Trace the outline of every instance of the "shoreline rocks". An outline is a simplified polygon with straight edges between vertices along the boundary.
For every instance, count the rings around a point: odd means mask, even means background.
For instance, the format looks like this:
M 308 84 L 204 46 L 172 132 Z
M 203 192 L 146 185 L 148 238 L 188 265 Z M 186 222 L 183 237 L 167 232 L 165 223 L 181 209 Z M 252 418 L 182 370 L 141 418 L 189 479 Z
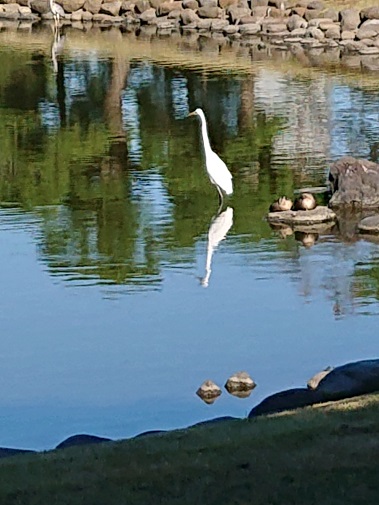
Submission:
M 352 9 L 345 9 L 338 12 L 325 6 L 321 0 L 301 0 L 297 2 L 279 2 L 275 0 L 262 0 L 250 3 L 246 0 L 112 0 L 58 0 L 65 12 L 60 23 L 93 22 L 100 25 L 121 24 L 139 26 L 147 25 L 168 33 L 172 31 L 199 32 L 207 31 L 221 34 L 232 39 L 260 36 L 264 39 L 277 44 L 302 44 L 306 47 L 342 47 L 346 51 L 372 55 L 379 54 L 379 8 L 374 6 L 362 10 Z M 53 20 L 47 0 L 20 0 L 16 3 L 11 3 L 7 0 L 0 0 L 0 25 L 2 20 L 28 20 L 35 22 L 42 20 Z
M 248 418 L 253 418 L 263 415 L 268 415 L 321 403 L 346 399 L 379 391 L 379 359 L 370 359 L 350 363 L 334 368 L 328 367 L 315 375 L 308 381 L 308 387 L 290 389 L 273 394 L 263 400 L 250 411 Z M 121 441 L 94 435 L 84 434 L 77 434 L 67 438 L 57 445 L 53 450 L 77 446 L 84 446 L 92 444 L 115 442 Z M 240 418 L 228 416 L 224 416 L 202 421 L 186 427 L 188 429 L 206 425 L 211 425 L 233 420 L 240 420 Z M 0 458 L 8 457 L 23 454 L 38 454 L 39 451 L 22 449 L 4 448 L 0 447 Z M 139 434 L 128 439 L 163 435 L 169 431 L 163 430 L 151 430 Z
M 370 360 L 364 360 L 343 365 L 330 370 L 329 368 L 324 370 L 308 381 L 308 387 L 290 389 L 273 394 L 266 398 L 250 411 L 248 418 L 253 418 L 262 415 L 272 414 L 325 402 L 336 401 L 379 391 L 379 359 L 374 359 Z

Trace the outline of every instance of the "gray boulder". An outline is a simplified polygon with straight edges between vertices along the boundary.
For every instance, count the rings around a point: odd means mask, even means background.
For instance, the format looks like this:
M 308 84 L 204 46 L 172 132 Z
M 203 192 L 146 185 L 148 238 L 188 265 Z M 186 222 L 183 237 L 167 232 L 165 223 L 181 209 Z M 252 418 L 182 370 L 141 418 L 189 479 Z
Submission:
M 376 215 L 367 217 L 361 220 L 358 225 L 358 231 L 363 234 L 375 234 L 375 235 L 379 234 L 379 216 L 377 213 Z
M 349 30 L 353 30 L 357 29 L 360 24 L 361 21 L 359 12 L 355 9 L 345 9 L 340 12 L 341 24 L 341 29 L 342 31 Z
M 101 10 L 99 11 L 113 16 L 117 16 L 119 15 L 122 3 L 120 0 L 114 0 L 116 1 L 104 2 L 101 6 Z
M 379 391 L 379 359 L 366 360 L 350 363 L 337 367 L 330 371 L 325 370 L 326 374 L 320 381 L 316 375 L 313 379 L 313 383 L 308 389 L 304 388 L 299 388 L 282 391 L 268 397 L 250 411 L 248 417 L 251 418 L 261 415 L 276 413 L 288 410 L 291 410 L 323 402 L 334 401 Z
M 251 410 L 247 418 L 253 418 L 262 415 L 272 414 L 304 407 L 309 406 L 313 404 L 322 402 L 322 395 L 315 391 L 305 388 L 294 388 L 276 393 L 266 398 Z
M 100 10 L 102 4 L 102 0 L 86 0 L 84 4 L 84 10 L 89 12 L 92 14 L 97 14 L 101 11 Z
M 59 2 L 57 2 L 61 4 L 63 8 L 66 13 L 71 13 L 83 8 L 85 1 L 86 0 L 63 0 Z
M 362 19 L 379 19 L 379 6 L 373 6 L 375 7 L 370 7 L 363 9 L 360 13 L 360 15 Z
M 336 400 L 357 396 L 374 392 L 379 390 L 379 359 L 373 359 L 371 360 L 365 360 L 346 364 L 335 368 L 321 380 L 316 390 L 325 397 L 325 401 Z
M 198 13 L 199 17 L 203 18 L 214 19 L 220 17 L 221 13 L 221 9 L 220 9 L 216 6 L 210 5 L 206 5 L 204 6 L 199 8 Z
M 364 208 L 379 207 L 379 164 L 367 160 L 350 157 L 344 157 L 330 166 L 329 179 L 331 183 L 333 194 L 329 202 L 329 207 L 336 208 L 346 206 L 356 206 Z
M 315 209 L 306 211 L 302 210 L 295 211 L 291 210 L 279 212 L 269 212 L 267 218 L 270 223 L 279 223 L 295 225 L 310 225 L 334 221 L 336 220 L 336 216 L 334 212 L 330 209 L 324 206 L 317 206 Z

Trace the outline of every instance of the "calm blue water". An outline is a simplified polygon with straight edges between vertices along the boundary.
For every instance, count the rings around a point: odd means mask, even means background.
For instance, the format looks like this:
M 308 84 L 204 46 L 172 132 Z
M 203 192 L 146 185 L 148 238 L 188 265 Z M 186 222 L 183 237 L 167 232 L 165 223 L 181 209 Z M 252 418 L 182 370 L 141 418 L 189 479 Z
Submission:
M 368 157 L 379 135 L 379 93 L 361 88 L 337 74 L 319 74 L 304 81 L 266 61 L 254 68 L 254 78 L 217 72 L 211 76 L 177 66 L 164 67 L 144 59 L 119 64 L 99 52 L 65 51 L 56 74 L 48 58 L 36 64 L 32 47 L 26 47 L 16 62 L 9 47 L 0 49 L 0 63 L 7 70 L 0 84 L 1 155 L 0 270 L 2 293 L 0 300 L 0 446 L 49 449 L 76 432 L 124 439 L 146 430 L 176 428 L 221 415 L 245 416 L 254 405 L 269 394 L 285 388 L 303 386 L 311 375 L 327 366 L 378 356 L 378 245 L 346 236 L 341 230 L 327 230 L 316 237 L 313 247 L 305 247 L 297 233 L 284 238 L 264 220 L 270 201 L 305 185 L 324 185 L 329 161 L 345 154 Z M 209 229 L 218 206 L 217 194 L 204 175 L 196 121 L 184 119 L 189 109 L 202 105 L 208 114 L 212 143 L 234 173 L 235 195 L 226 203 L 230 210 L 222 224 L 226 238 L 221 241 Z M 225 391 L 213 405 L 205 405 L 194 393 L 208 377 L 221 386 L 233 372 L 247 370 L 258 385 L 247 400 L 234 398 Z M 29 94 L 22 94 L 13 81 L 20 75 L 31 75 Z

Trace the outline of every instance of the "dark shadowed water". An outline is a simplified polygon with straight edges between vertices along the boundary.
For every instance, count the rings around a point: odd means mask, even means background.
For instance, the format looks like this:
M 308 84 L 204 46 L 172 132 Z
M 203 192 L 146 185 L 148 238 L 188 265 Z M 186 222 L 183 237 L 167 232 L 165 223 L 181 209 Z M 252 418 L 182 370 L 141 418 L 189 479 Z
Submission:
M 232 51 L 203 41 L 202 52 L 169 40 L 151 41 L 118 32 L 114 40 L 109 32 L 99 32 L 87 42 L 86 35 L 69 32 L 63 40 L 55 40 L 50 29 L 32 34 L 0 33 L 0 347 L 0 446 L 47 449 L 76 432 L 119 438 L 132 436 L 146 430 L 175 428 L 222 415 L 245 416 L 258 401 L 280 389 L 303 386 L 311 375 L 324 367 L 378 356 L 379 245 L 356 238 L 343 225 L 314 234 L 271 229 L 265 218 L 270 202 L 284 194 L 291 196 L 301 187 L 325 185 L 329 163 L 344 154 L 374 158 L 378 157 L 379 122 L 379 89 L 371 84 L 371 76 L 346 72 L 303 69 L 283 55 L 252 58 L 248 49 Z M 235 192 L 216 222 L 218 198 L 204 171 L 197 119 L 187 118 L 188 111 L 203 106 L 208 118 L 212 145 L 233 172 Z M 206 405 L 194 394 L 199 385 L 209 377 L 222 387 L 229 375 L 242 369 L 249 372 L 258 385 L 247 400 L 233 397 L 225 391 L 213 405 Z

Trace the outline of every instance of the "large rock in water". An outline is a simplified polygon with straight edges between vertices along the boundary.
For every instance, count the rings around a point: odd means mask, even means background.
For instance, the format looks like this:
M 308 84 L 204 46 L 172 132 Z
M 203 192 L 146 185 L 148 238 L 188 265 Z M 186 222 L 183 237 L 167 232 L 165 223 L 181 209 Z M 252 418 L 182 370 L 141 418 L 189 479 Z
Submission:
M 333 194 L 329 203 L 330 207 L 334 208 L 346 206 L 357 206 L 361 208 L 379 207 L 379 164 L 367 160 L 350 157 L 344 157 L 330 166 L 329 179 L 332 186 Z
M 310 225 L 322 223 L 335 221 L 336 217 L 335 213 L 330 209 L 324 206 L 317 206 L 315 209 L 307 211 L 302 210 L 296 211 L 291 210 L 279 212 L 269 212 L 267 218 L 269 222 L 274 223 L 280 223 L 294 225 Z

